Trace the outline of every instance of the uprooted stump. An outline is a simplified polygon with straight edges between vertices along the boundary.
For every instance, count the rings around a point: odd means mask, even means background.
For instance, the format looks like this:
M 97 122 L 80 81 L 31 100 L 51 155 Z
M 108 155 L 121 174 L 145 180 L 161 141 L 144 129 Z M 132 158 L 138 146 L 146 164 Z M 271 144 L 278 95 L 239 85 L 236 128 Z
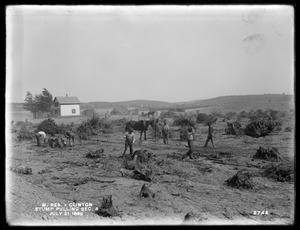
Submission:
M 242 129 L 242 125 L 238 122 L 227 122 L 227 127 L 225 129 L 225 133 L 228 135 L 238 135 L 242 134 L 243 130 Z
M 266 148 L 259 147 L 259 148 L 256 153 L 253 157 L 253 158 L 260 159 L 269 160 L 273 160 L 278 161 L 282 159 L 279 152 L 277 148 L 274 147 L 270 148 L 269 147 L 265 149 Z
M 146 170 L 148 169 L 144 170 L 144 172 L 142 172 L 138 170 L 134 170 L 133 173 L 134 173 L 133 178 L 138 180 L 142 180 L 150 182 L 152 180 L 150 176 L 152 175 L 152 171 L 150 170 Z
M 99 158 L 103 156 L 104 149 L 102 148 L 99 149 L 93 152 L 88 152 L 90 153 L 86 154 L 86 158 Z
M 155 193 L 154 193 L 149 189 L 148 185 L 144 184 L 141 189 L 140 194 L 139 192 L 139 197 L 141 198 L 145 197 L 146 198 L 150 197 L 148 198 L 153 198 L 155 197 Z
M 97 208 L 99 209 L 95 211 L 96 214 L 100 216 L 107 217 L 112 217 L 117 216 L 121 217 L 121 215 L 114 207 L 112 201 L 112 195 L 108 195 L 108 196 L 103 197 L 102 203 L 100 207 Z
M 149 171 L 142 172 L 137 170 L 129 170 L 122 168 L 120 170 L 121 175 L 124 176 L 128 176 L 134 179 L 148 181 L 148 182 L 152 181 L 151 177 L 150 177 L 152 173 L 153 172 L 149 170 Z
M 276 181 L 285 182 L 285 181 L 290 182 L 294 181 L 294 167 L 292 163 L 283 162 L 279 163 L 274 163 L 276 162 L 268 164 L 264 167 L 264 171 L 261 174 L 262 176 L 270 178 L 276 180 Z
M 127 175 L 135 179 L 140 180 L 151 181 L 152 171 L 152 162 L 153 154 L 149 152 L 146 150 L 137 150 L 131 155 L 125 155 L 124 158 L 124 169 L 121 169 L 120 171 L 122 175 Z M 132 172 L 127 172 L 130 171 Z
M 138 150 L 134 151 L 134 152 L 132 157 L 134 162 L 137 163 L 137 162 L 140 163 L 144 164 L 149 162 L 152 158 L 153 160 L 153 154 L 149 152 L 147 152 L 149 151 L 145 149 L 142 149 Z
M 32 168 L 31 168 L 27 166 L 21 165 L 17 165 L 19 166 L 14 166 L 9 169 L 12 169 L 10 170 L 19 174 L 23 174 L 30 175 L 32 174 Z
M 250 173 L 248 172 L 238 171 L 236 175 L 235 175 L 231 178 L 225 181 L 225 183 L 229 186 L 234 187 L 239 189 L 242 188 L 249 189 L 253 189 L 252 182 L 251 183 Z

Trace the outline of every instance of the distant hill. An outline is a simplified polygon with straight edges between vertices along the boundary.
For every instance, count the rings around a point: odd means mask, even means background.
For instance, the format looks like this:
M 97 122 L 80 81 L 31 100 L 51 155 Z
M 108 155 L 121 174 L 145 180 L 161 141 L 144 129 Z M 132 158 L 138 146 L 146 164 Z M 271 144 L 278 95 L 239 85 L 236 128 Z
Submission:
M 173 109 L 177 108 L 189 110 L 192 109 L 199 109 L 202 111 L 209 111 L 212 109 L 217 109 L 223 112 L 239 112 L 245 110 L 245 111 L 261 109 L 264 110 L 270 109 L 279 110 L 288 110 L 294 107 L 294 95 L 274 94 L 262 94 L 260 95 L 241 95 L 223 96 L 209 99 L 201 100 L 196 100 L 183 102 L 171 103 L 162 101 L 142 100 L 137 100 L 118 102 L 94 102 L 88 103 L 93 105 L 97 108 L 114 107 L 122 106 L 127 107 L 144 107 L 153 110 Z
M 181 103 L 183 107 L 196 108 L 201 108 L 208 107 L 217 109 L 223 112 L 237 112 L 245 110 L 245 111 L 261 109 L 264 110 L 270 109 L 279 110 L 288 110 L 294 107 L 294 95 L 274 94 L 264 94 L 262 95 L 249 95 L 229 96 L 225 96 L 208 99 Z
M 152 107 L 160 108 L 164 107 L 168 107 L 172 105 L 172 103 L 165 102 L 161 101 L 143 100 L 132 100 L 130 101 L 112 102 L 92 102 L 86 103 L 86 104 L 95 108 L 102 108 L 121 107 L 119 106 L 128 107 L 143 107 L 147 108 Z
M 294 109 L 294 95 L 274 94 L 264 94 L 260 95 L 241 95 L 223 96 L 209 99 L 201 100 L 196 100 L 183 102 L 171 103 L 162 101 L 146 100 L 136 100 L 116 102 L 100 102 L 102 101 L 95 102 L 81 103 L 81 109 L 92 108 L 96 108 L 100 109 L 105 108 L 130 107 L 134 107 L 147 108 L 151 110 L 161 110 L 174 109 L 197 110 L 204 112 L 208 112 L 213 109 L 221 110 L 219 111 L 224 112 L 236 112 L 254 110 L 260 109 L 265 110 L 269 109 L 280 110 L 287 110 Z M 11 106 L 15 109 L 22 109 L 22 103 L 12 103 Z

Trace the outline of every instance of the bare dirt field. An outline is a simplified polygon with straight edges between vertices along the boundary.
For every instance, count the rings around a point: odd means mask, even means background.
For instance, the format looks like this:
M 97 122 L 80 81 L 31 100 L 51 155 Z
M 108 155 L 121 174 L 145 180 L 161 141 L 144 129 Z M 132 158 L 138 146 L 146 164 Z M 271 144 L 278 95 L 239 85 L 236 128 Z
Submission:
M 161 139 L 157 142 L 154 141 L 152 128 L 148 132 L 148 141 L 135 141 L 134 149 L 146 149 L 153 154 L 151 181 L 136 179 L 121 171 L 124 167 L 124 158 L 120 158 L 124 150 L 124 127 L 114 129 L 113 133 L 92 136 L 81 145 L 76 138 L 74 146 L 61 148 L 41 147 L 37 146 L 36 140 L 28 140 L 18 141 L 16 132 L 6 134 L 6 205 L 7 223 L 11 225 L 158 225 L 179 225 L 184 223 L 202 225 L 250 225 L 254 224 L 267 225 L 288 225 L 294 223 L 294 213 L 295 189 L 294 182 L 281 182 L 262 175 L 269 161 L 252 158 L 259 147 L 276 147 L 284 158 L 288 161 L 294 162 L 294 129 L 286 133 L 285 128 L 294 124 L 294 117 L 290 116 L 285 119 L 282 130 L 272 132 L 269 136 L 258 138 L 246 136 L 225 135 L 226 122 L 219 118 L 214 126 L 216 150 L 210 146 L 204 148 L 207 127 L 198 123 L 196 127 L 195 151 L 201 155 L 198 159 L 182 161 L 181 157 L 188 150 L 185 142 L 179 140 L 177 130 L 173 126 L 173 136 L 168 145 L 164 145 Z M 232 178 L 240 169 L 251 174 L 252 189 L 236 188 L 228 186 L 225 181 Z M 121 216 L 106 217 L 95 214 L 97 207 L 101 206 L 102 198 L 108 195 L 112 195 L 113 205 Z M 138 197 L 144 183 L 148 185 L 155 197 Z M 101 158 L 86 158 L 87 154 L 103 148 Z M 27 167 L 33 169 L 31 174 L 19 173 L 12 169 Z M 192 212 L 194 216 L 193 221 L 183 222 L 185 215 Z M 78 205 L 82 205 L 77 211 L 67 210 Z M 87 206 L 91 208 L 85 210 L 80 209 Z M 140 134 L 135 132 L 138 140 Z M 231 153 L 225 156 L 220 153 Z

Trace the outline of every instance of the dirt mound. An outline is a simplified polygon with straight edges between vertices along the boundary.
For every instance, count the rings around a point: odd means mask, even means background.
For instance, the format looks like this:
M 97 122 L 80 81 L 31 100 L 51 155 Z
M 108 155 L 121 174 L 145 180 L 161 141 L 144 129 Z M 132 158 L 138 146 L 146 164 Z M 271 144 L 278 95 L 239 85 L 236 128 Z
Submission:
M 49 118 L 49 119 L 43 121 L 38 125 L 37 130 L 38 131 L 43 131 L 47 133 L 48 134 L 52 135 L 58 133 L 59 129 L 58 125 L 57 125 L 53 119 Z
M 294 167 L 292 163 L 286 162 L 277 163 L 274 162 L 269 164 L 264 167 L 264 171 L 260 174 L 263 176 L 276 180 L 276 181 L 285 182 L 285 181 L 290 182 L 294 181 Z
M 270 148 L 268 147 L 267 149 L 260 147 L 259 148 L 256 153 L 253 157 L 254 158 L 259 159 L 270 160 L 274 160 L 278 161 L 281 160 L 281 157 L 279 152 L 277 148 L 274 147 Z
M 263 137 L 269 135 L 270 132 L 274 130 L 275 124 L 272 120 L 268 120 L 262 119 L 264 120 L 255 120 L 251 122 L 246 126 L 245 130 L 245 134 L 248 136 L 259 138 L 259 137 Z
M 239 122 L 227 122 L 227 127 L 225 129 L 225 133 L 228 135 L 239 135 L 243 133 L 242 126 Z
M 238 171 L 236 175 L 235 175 L 231 178 L 225 181 L 225 183 L 229 186 L 234 187 L 240 189 L 240 188 L 251 189 L 253 188 L 249 172 Z

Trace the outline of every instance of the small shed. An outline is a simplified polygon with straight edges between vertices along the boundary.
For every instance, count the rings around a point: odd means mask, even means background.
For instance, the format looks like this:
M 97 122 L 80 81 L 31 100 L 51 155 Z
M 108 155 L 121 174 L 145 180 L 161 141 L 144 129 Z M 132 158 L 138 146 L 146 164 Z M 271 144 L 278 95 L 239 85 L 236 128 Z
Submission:
M 53 115 L 56 116 L 80 116 L 80 103 L 79 99 L 75 96 L 70 96 L 66 95 L 65 97 L 55 97 L 53 101 Z

